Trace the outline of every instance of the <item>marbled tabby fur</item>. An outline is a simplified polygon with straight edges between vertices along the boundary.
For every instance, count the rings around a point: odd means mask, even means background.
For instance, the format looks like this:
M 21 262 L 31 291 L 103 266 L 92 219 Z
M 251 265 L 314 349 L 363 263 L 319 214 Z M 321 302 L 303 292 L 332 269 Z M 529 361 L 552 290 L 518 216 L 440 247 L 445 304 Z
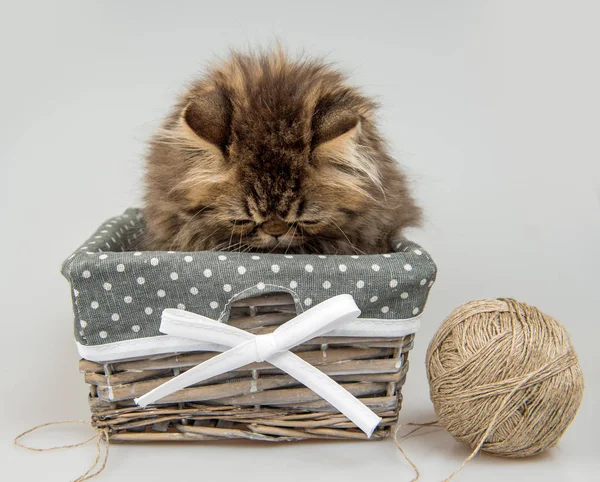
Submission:
M 145 250 L 219 250 L 354 254 L 387 252 L 392 238 L 406 227 L 420 224 L 421 213 L 410 194 L 404 174 L 388 153 L 374 122 L 375 103 L 345 82 L 344 76 L 320 60 L 293 60 L 280 51 L 259 54 L 232 54 L 228 60 L 214 67 L 186 91 L 151 142 L 147 162 L 145 205 L 147 228 Z

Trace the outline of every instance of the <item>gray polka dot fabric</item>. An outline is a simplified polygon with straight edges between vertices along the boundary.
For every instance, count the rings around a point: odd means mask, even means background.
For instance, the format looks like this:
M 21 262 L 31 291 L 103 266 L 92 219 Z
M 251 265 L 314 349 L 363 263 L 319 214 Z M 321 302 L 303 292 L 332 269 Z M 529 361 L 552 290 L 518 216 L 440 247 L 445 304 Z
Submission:
M 422 312 L 436 275 L 436 264 L 420 246 L 405 239 L 396 240 L 389 254 L 353 256 L 345 255 L 295 255 L 224 252 L 191 252 L 135 251 L 135 247 L 144 231 L 144 221 L 140 210 L 133 208 L 101 225 L 95 234 L 62 264 L 62 273 L 71 284 L 75 321 L 75 337 L 80 344 L 92 346 L 147 337 L 161 336 L 159 330 L 161 313 L 166 308 L 179 308 L 227 322 L 232 301 L 270 292 L 287 292 L 292 295 L 298 313 L 335 295 L 351 293 L 362 312 L 361 318 L 380 319 L 411 319 Z

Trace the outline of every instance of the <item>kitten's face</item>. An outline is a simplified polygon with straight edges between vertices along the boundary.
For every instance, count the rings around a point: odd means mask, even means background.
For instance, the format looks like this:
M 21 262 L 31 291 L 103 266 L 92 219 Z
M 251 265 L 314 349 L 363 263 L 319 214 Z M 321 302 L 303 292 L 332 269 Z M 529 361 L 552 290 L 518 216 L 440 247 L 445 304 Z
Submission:
M 386 154 L 371 119 L 373 103 L 345 84 L 342 76 L 320 62 L 291 62 L 282 55 L 234 56 L 231 60 L 191 87 L 153 142 L 148 161 L 146 208 L 150 249 L 265 251 L 269 252 L 348 253 L 376 252 L 385 248 L 391 231 L 418 221 L 419 212 L 407 192 L 403 177 Z
M 310 193 L 304 193 L 301 188 L 296 192 L 290 190 L 284 198 L 272 194 L 269 190 L 261 190 L 260 194 L 245 182 L 241 192 L 226 203 L 217 204 L 213 209 L 215 219 L 228 219 L 222 227 L 222 231 L 231 231 L 230 238 L 225 249 L 243 249 L 247 247 L 260 251 L 271 251 L 275 252 L 296 251 L 301 246 L 305 245 L 306 249 L 316 248 L 313 238 L 336 235 L 328 231 L 333 223 L 344 225 L 347 214 L 333 210 L 328 206 L 314 198 L 307 204 L 306 197 L 311 197 Z
M 201 178 L 195 183 L 193 174 L 184 184 L 183 200 L 180 216 L 184 221 L 184 232 L 213 233 L 210 238 L 210 249 L 273 252 L 321 252 L 324 243 L 342 239 L 346 244 L 345 231 L 365 202 L 371 202 L 367 195 L 359 190 L 346 193 L 340 189 L 345 184 L 355 184 L 356 180 L 326 163 L 321 166 L 310 149 L 305 147 L 278 158 L 277 162 L 269 162 L 265 160 L 268 156 L 263 149 L 261 157 L 254 156 L 245 141 L 232 145 L 224 164 L 230 166 L 219 182 L 210 188 Z M 203 246 L 208 240 L 201 238 L 199 242 Z M 247 140 L 247 135 L 240 138 Z

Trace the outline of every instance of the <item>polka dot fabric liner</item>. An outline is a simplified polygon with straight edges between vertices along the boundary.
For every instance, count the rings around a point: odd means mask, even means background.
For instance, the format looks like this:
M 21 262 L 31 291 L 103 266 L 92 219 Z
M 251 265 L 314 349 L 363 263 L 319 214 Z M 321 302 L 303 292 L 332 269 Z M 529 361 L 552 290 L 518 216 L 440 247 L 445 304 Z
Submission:
M 62 273 L 71 284 L 75 321 L 75 338 L 82 345 L 92 346 L 163 335 L 159 332 L 161 313 L 165 308 L 179 308 L 227 322 L 232 301 L 271 292 L 286 292 L 292 295 L 298 313 L 335 295 L 351 293 L 362 312 L 361 318 L 392 320 L 411 319 L 422 312 L 436 275 L 436 265 L 428 254 L 418 245 L 402 238 L 395 242 L 389 254 L 352 256 L 348 255 L 293 255 L 258 253 L 215 252 L 135 251 L 145 227 L 141 210 L 131 207 L 122 214 L 103 223 L 94 235 L 62 264 Z

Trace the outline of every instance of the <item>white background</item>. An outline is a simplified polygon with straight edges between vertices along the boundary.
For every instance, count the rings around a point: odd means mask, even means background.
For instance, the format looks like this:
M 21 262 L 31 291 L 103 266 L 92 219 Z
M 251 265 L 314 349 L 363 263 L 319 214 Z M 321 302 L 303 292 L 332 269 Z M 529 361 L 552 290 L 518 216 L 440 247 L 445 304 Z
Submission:
M 406 168 L 428 216 L 425 228 L 410 234 L 433 254 L 441 270 L 412 353 L 401 421 L 427 421 L 434 418 L 424 368 L 424 352 L 435 330 L 451 309 L 471 299 L 510 296 L 535 305 L 564 322 L 579 353 L 588 388 L 579 415 L 557 448 L 530 460 L 508 460 L 480 455 L 458 476 L 463 481 L 543 480 L 547 481 L 598 480 L 597 410 L 599 372 L 597 359 L 600 226 L 600 72 L 598 64 L 600 6 L 596 1 L 375 1 L 228 1 L 213 2 L 81 2 L 4 2 L 0 8 L 0 112 L 1 306 L 0 464 L 3 480 L 65 481 L 77 477 L 94 457 L 93 447 L 38 455 L 12 447 L 12 436 L 38 423 L 69 418 L 87 418 L 86 386 L 78 372 L 68 285 L 58 272 L 59 263 L 105 219 L 139 203 L 145 142 L 184 85 L 215 55 L 225 55 L 228 47 L 266 45 L 277 37 L 293 50 L 326 56 L 351 73 L 351 80 L 382 102 L 381 124 L 395 154 Z M 413 473 L 390 440 L 378 443 L 236 444 L 113 446 L 107 469 L 98 480 L 123 481 L 148 480 L 279 480 L 409 481 Z M 408 439 L 403 446 L 422 469 L 424 481 L 438 481 L 458 467 L 469 451 L 443 432 Z M 41 444 L 65 441 L 50 430 L 28 440 Z M 71 440 L 84 433 L 74 429 Z

